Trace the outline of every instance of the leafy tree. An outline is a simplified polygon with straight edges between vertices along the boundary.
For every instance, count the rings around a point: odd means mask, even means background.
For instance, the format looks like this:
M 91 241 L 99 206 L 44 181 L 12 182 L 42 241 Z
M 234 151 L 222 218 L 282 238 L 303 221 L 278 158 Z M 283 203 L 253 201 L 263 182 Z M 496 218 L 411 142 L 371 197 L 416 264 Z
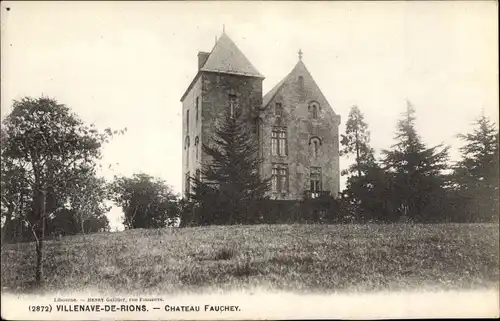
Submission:
M 97 214 L 92 216 L 85 220 L 82 227 L 75 210 L 64 208 L 54 213 L 47 218 L 47 227 L 46 234 L 54 237 L 61 236 L 74 235 L 80 233 L 83 229 L 85 233 L 92 233 L 110 231 L 109 221 L 105 214 Z
M 405 215 L 414 220 L 427 221 L 437 219 L 435 216 L 439 214 L 439 204 L 444 192 L 443 187 L 447 181 L 442 171 L 447 170 L 448 148 L 441 145 L 428 147 L 423 143 L 415 128 L 415 110 L 411 103 L 407 101 L 407 109 L 403 118 L 398 121 L 396 135 L 397 144 L 393 145 L 391 150 L 383 150 L 384 157 L 383 162 L 391 177 L 393 190 L 398 192 L 392 194 L 392 207 L 396 209 L 399 215 Z
M 180 212 L 177 196 L 172 191 L 165 181 L 145 174 L 135 174 L 131 177 L 116 177 L 112 185 L 113 199 L 116 204 L 121 207 L 124 213 L 124 224 L 127 229 L 141 228 L 158 228 L 173 225 Z
M 475 127 L 471 133 L 458 135 L 466 144 L 460 148 L 462 155 L 462 159 L 458 162 L 454 168 L 454 181 L 461 197 L 468 202 L 462 208 L 465 214 L 464 219 L 468 221 L 498 221 L 499 205 L 499 134 L 498 130 L 493 122 L 482 114 L 474 123 Z
M 38 285 L 42 282 L 43 247 L 47 221 L 60 207 L 64 206 L 64 191 L 68 190 L 77 181 L 79 169 L 83 167 L 94 167 L 96 160 L 100 158 L 100 149 L 102 145 L 112 134 L 110 130 L 100 134 L 96 129 L 87 126 L 74 114 L 70 112 L 69 108 L 53 99 L 44 97 L 38 98 L 25 97 L 19 101 L 14 101 L 12 111 L 3 121 L 4 133 L 2 139 L 2 160 L 8 160 L 20 175 L 22 181 L 32 193 L 31 197 L 30 211 L 23 221 L 31 230 L 35 239 L 36 253 L 36 263 L 35 280 Z
M 231 224 L 252 223 L 258 221 L 258 215 L 250 206 L 251 202 L 263 199 L 270 188 L 270 178 L 262 179 L 258 170 L 261 160 L 258 156 L 258 146 L 256 141 L 252 139 L 251 130 L 241 113 L 233 116 L 228 112 L 217 126 L 210 145 L 203 144 L 203 149 L 209 160 L 204 163 L 200 172 L 200 177 L 192 177 L 193 187 L 189 197 L 198 204 L 199 208 L 197 218 L 200 224 Z
M 92 226 L 86 223 L 92 220 L 96 221 L 111 209 L 105 205 L 105 200 L 111 197 L 106 182 L 103 178 L 97 177 L 94 168 L 84 167 L 77 170 L 80 172 L 75 174 L 75 181 L 68 191 L 70 207 L 72 209 L 79 227 L 79 232 L 83 233 L 92 232 L 96 229 L 85 230 L 85 226 Z
M 22 167 L 18 166 L 13 160 L 7 157 L 5 153 L 7 145 L 6 143 L 8 136 L 2 126 L 1 139 L 1 165 L 0 169 L 1 173 L 1 208 L 2 230 L 2 242 L 13 240 L 17 238 L 16 232 L 22 221 L 26 216 L 30 206 L 32 192 L 29 184 L 23 179 L 25 174 Z

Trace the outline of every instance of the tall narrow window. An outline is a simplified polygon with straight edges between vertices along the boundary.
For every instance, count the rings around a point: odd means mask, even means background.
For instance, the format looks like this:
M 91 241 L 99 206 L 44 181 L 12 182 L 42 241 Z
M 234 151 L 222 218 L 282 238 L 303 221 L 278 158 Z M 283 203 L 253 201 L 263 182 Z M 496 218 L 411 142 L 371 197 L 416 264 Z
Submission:
M 185 192 L 186 196 L 188 196 L 191 190 L 191 189 L 190 172 L 188 171 L 185 176 Z
M 271 143 L 272 155 L 278 155 L 278 132 L 274 131 L 272 131 L 271 139 Z
M 195 111 L 196 115 L 195 116 L 196 120 L 196 124 L 198 123 L 199 119 L 199 97 L 196 98 Z
M 187 110 L 186 115 L 186 134 L 190 133 L 189 132 L 189 110 Z
M 281 131 L 278 136 L 279 140 L 279 154 L 280 156 L 284 156 L 287 155 L 287 140 L 286 133 L 285 131 Z
M 194 144 L 195 146 L 195 155 L 197 161 L 199 157 L 199 138 L 200 137 L 196 136 Z
M 277 192 L 278 190 L 278 183 L 279 179 L 278 172 L 278 168 L 273 167 L 272 170 L 272 180 L 271 178 L 272 186 L 272 190 L 273 192 Z
M 275 115 L 279 117 L 281 117 L 283 113 L 283 110 L 282 103 L 279 103 L 279 102 L 275 104 Z
M 310 172 L 310 190 L 313 196 L 314 197 L 315 197 L 319 196 L 319 192 L 322 190 L 322 186 L 321 168 L 319 167 L 311 167 Z
M 299 76 L 298 79 L 299 87 L 302 91 L 304 88 L 304 81 L 303 76 Z
M 236 116 L 238 107 L 237 104 L 237 96 L 234 94 L 229 94 L 229 102 L 230 114 L 232 118 Z
M 272 191 L 275 192 L 279 192 L 283 193 L 288 191 L 288 168 L 286 164 L 273 164 L 272 173 Z
M 318 137 L 312 137 L 309 142 L 309 144 L 311 147 L 311 151 L 313 158 L 315 158 L 319 157 L 321 141 Z
M 199 181 L 201 180 L 201 173 L 200 169 L 197 169 L 196 172 L 196 180 Z
M 190 140 L 189 136 L 186 136 L 185 141 L 186 158 L 186 167 L 189 167 L 189 160 L 190 148 L 189 150 L 190 144 Z
M 320 107 L 318 103 L 316 102 L 311 102 L 308 107 L 310 115 L 313 119 L 318 119 L 320 110 Z
M 272 129 L 271 140 L 272 154 L 274 155 L 285 156 L 287 155 L 287 135 L 286 128 L 280 127 L 276 127 Z
M 313 119 L 317 119 L 318 117 L 317 107 L 318 106 L 314 105 L 312 107 L 312 115 Z

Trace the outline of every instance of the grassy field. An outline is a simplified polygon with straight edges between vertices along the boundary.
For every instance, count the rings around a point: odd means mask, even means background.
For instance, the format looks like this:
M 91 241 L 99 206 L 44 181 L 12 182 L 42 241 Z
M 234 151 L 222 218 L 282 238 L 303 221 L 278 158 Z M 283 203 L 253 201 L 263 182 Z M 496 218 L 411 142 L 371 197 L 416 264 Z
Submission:
M 66 237 L 59 241 L 46 242 L 44 267 L 45 281 L 44 291 L 91 289 L 101 291 L 125 292 L 146 291 L 153 293 L 201 291 L 219 289 L 253 289 L 334 292 L 377 290 L 467 289 L 499 287 L 499 236 L 498 225 L 479 224 L 413 225 L 287 225 L 221 226 L 198 228 L 147 230 L 140 229 L 121 232 Z M 1 250 L 1 278 L 3 291 L 11 292 L 26 291 L 33 280 L 35 259 L 34 244 L 5 244 Z

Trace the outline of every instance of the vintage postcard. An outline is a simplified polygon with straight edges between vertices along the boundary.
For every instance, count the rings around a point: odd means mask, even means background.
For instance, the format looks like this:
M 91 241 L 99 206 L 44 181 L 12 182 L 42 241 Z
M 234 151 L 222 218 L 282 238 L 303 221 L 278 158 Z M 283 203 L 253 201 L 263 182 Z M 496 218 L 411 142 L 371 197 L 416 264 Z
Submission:
M 499 196 L 498 3 L 494 1 L 260 1 L 3 1 L 1 10 L 1 317 L 8 320 L 161 320 L 354 319 L 499 317 Z

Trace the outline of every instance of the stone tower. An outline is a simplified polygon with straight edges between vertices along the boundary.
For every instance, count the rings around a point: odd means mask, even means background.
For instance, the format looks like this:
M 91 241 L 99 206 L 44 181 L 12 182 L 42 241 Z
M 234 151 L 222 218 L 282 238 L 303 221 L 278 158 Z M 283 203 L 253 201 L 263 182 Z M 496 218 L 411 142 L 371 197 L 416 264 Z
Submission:
M 262 105 L 262 82 L 264 78 L 237 47 L 224 31 L 210 53 L 198 52 L 198 72 L 188 87 L 181 99 L 182 105 L 182 120 L 183 146 L 182 154 L 183 190 L 185 195 L 190 185 L 188 177 L 198 175 L 202 163 L 207 156 L 203 154 L 201 147 L 203 143 L 208 144 L 215 128 L 215 122 L 222 117 L 226 111 L 231 110 L 238 111 L 251 122 L 255 121 L 254 115 Z

